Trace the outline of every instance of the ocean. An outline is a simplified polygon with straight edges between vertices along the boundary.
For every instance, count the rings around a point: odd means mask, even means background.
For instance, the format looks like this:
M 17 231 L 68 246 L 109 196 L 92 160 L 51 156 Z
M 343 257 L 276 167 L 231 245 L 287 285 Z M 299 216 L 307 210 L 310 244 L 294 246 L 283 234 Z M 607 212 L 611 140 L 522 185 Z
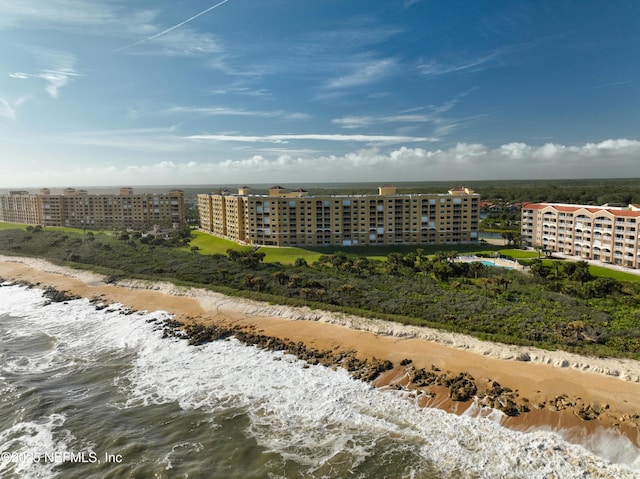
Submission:
M 623 478 L 640 477 L 639 451 L 617 436 L 591 438 L 583 445 L 570 444 L 553 432 L 520 433 L 500 427 L 498 411 L 482 419 L 471 414 L 457 416 L 435 409 L 422 409 L 404 392 L 379 390 L 351 378 L 344 370 L 309 365 L 289 355 L 257 349 L 232 339 L 190 347 L 185 340 L 163 336 L 162 322 L 171 317 L 165 312 L 133 312 L 116 304 L 100 310 L 85 299 L 49 304 L 40 290 L 6 284 L 0 287 L 0 476 L 4 478 L 273 478 Z

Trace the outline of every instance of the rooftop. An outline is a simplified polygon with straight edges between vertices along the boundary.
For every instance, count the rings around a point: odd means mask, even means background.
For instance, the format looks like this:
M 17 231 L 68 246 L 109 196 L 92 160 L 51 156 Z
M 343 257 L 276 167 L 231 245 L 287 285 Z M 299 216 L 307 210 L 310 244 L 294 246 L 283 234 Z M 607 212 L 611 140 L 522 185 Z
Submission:
M 551 208 L 560 212 L 570 212 L 572 213 L 581 210 L 585 210 L 591 213 L 596 213 L 602 211 L 606 211 L 616 216 L 635 217 L 640 216 L 640 208 L 638 205 L 632 204 L 625 206 L 614 206 L 604 205 L 600 206 L 588 205 L 564 204 L 560 203 L 525 203 L 521 208 L 526 209 L 541 210 L 547 208 Z

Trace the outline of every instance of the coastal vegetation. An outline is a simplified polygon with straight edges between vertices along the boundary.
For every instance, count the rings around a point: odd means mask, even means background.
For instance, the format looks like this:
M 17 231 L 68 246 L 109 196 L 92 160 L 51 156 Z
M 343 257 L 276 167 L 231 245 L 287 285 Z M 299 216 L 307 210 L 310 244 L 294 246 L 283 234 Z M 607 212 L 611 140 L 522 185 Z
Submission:
M 471 334 L 483 339 L 594 355 L 640 358 L 640 283 L 637 277 L 608 276 L 584 262 L 570 262 L 539 256 L 537 252 L 508 249 L 499 252 L 529 265 L 526 273 L 453 260 L 462 249 L 490 256 L 496 253 L 488 246 L 414 247 L 390 248 L 378 251 L 351 249 L 347 252 L 330 250 L 310 251 L 304 254 L 293 248 L 280 258 L 288 261 L 278 262 L 271 249 L 244 247 L 219 241 L 218 247 L 228 246 L 225 250 L 208 251 L 198 235 L 185 228 L 171 234 L 147 235 L 137 232 L 105 233 L 44 229 L 37 227 L 0 229 L 0 253 L 44 257 L 54 261 L 98 271 L 115 280 L 126 277 L 168 281 L 276 303 L 300 305 Z

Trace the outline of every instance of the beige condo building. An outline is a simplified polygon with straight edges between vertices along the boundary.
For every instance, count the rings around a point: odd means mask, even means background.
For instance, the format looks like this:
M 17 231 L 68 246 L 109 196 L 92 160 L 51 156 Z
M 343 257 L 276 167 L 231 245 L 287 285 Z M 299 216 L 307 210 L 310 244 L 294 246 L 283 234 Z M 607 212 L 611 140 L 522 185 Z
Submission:
M 86 191 L 67 188 L 60 194 L 53 194 L 49 188 L 42 188 L 37 195 L 24 191 L 12 191 L 8 195 L 0 196 L 0 221 L 45 226 L 64 226 L 82 228 L 149 228 L 155 225 L 169 227 L 184 224 L 185 219 L 184 196 L 182 190 L 172 190 L 167 193 L 155 194 L 134 194 L 133 188 L 121 188 L 118 194 L 90 194 Z
M 5 222 L 36 225 L 42 223 L 40 210 L 38 206 L 37 196 L 29 193 L 28 191 L 10 191 L 8 195 L 4 195 L 0 196 L 0 222 Z
M 538 247 L 551 251 L 630 268 L 639 268 L 640 248 L 638 230 L 640 219 L 640 205 L 616 206 L 610 205 L 598 206 L 546 203 L 528 203 L 523 205 L 521 215 L 521 237 L 525 246 Z
M 382 185 L 377 194 L 363 195 L 309 195 L 307 191 L 300 189 L 290 191 L 280 186 L 273 186 L 266 195 L 254 194 L 248 186 L 241 187 L 236 195 L 226 190 L 211 194 L 198 194 L 198 204 L 202 231 L 243 243 L 255 245 L 290 246 L 339 246 L 417 244 L 470 243 L 478 241 L 479 202 L 481 197 L 468 188 L 452 189 L 445 194 L 399 194 L 394 185 Z

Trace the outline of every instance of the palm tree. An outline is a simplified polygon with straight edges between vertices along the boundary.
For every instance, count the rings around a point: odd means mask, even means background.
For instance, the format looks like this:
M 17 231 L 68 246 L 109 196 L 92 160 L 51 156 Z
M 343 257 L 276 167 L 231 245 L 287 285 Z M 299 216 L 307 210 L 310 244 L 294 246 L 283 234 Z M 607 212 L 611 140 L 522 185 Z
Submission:
M 587 261 L 581 260 L 576 263 L 576 268 L 572 275 L 571 274 L 571 279 L 579 281 L 582 286 L 585 282 L 590 280 L 592 277 L 589 269 L 589 265 Z
M 478 279 L 478 273 L 484 269 L 486 267 L 481 263 L 476 261 L 469 263 L 469 273 L 474 275 L 474 278 Z

